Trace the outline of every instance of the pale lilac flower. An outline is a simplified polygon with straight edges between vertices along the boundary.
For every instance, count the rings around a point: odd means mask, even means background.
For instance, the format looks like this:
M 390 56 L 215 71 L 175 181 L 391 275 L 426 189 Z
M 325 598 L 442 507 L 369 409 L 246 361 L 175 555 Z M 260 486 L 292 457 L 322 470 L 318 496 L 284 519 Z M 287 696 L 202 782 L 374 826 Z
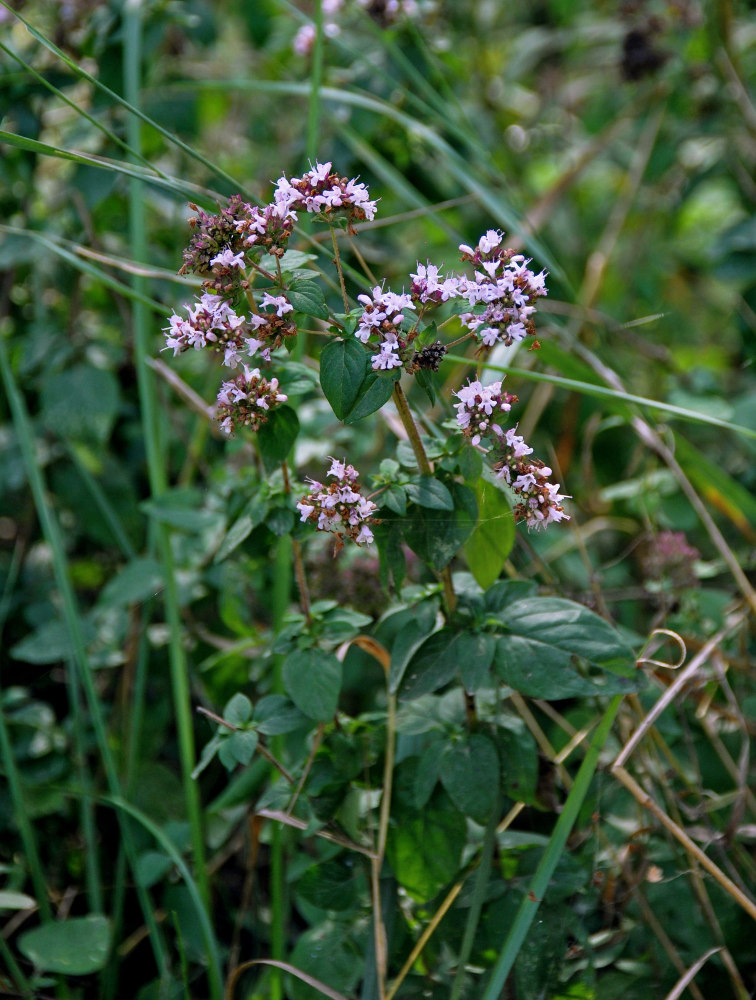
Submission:
M 245 260 L 243 251 L 235 255 L 230 248 L 227 248 L 210 260 L 211 267 L 218 265 L 222 267 L 229 268 L 237 267 L 241 269 L 245 268 Z
M 397 353 L 398 344 L 386 341 L 380 345 L 380 353 L 371 357 L 372 367 L 375 370 L 390 370 L 397 367 L 401 367 L 402 361 Z
M 372 515 L 377 508 L 376 504 L 362 496 L 358 483 L 358 471 L 351 465 L 333 458 L 327 475 L 335 480 L 326 486 L 312 479 L 308 480 L 314 491 L 301 499 L 296 506 L 301 515 L 301 520 L 316 524 L 317 530 L 336 533 L 336 552 L 342 546 L 345 535 L 359 545 L 371 543 L 374 539 L 369 524 L 374 522 Z
M 418 299 L 421 303 L 434 302 L 444 302 L 459 295 L 459 278 L 452 276 L 441 280 L 438 267 L 429 263 L 425 265 L 418 263 L 416 272 L 411 274 L 412 284 L 412 297 Z
M 484 386 L 478 380 L 470 382 L 455 393 L 460 402 L 454 405 L 457 412 L 457 422 L 464 435 L 470 438 L 473 445 L 478 445 L 483 437 L 501 432 L 497 423 L 489 418 L 500 412 L 509 412 L 513 403 L 517 401 L 517 396 L 502 392 L 502 382 L 500 381 Z
M 298 55 L 303 56 L 308 55 L 311 50 L 315 40 L 316 30 L 314 24 L 305 24 L 300 27 L 295 36 L 292 45 L 294 52 Z
M 284 177 L 279 178 L 274 196 L 275 203 L 290 210 L 294 207 L 303 207 L 309 212 L 323 216 L 328 221 L 340 217 L 346 217 L 348 228 L 361 221 L 375 219 L 376 201 L 370 199 L 367 187 L 355 179 L 346 179 L 332 171 L 332 163 L 323 164 L 317 163 L 301 177 L 289 180 Z
M 236 230 L 248 248 L 258 248 L 265 249 L 279 258 L 283 255 L 297 218 L 297 213 L 292 211 L 284 198 L 281 202 L 275 202 L 262 208 L 250 207 L 244 217 L 236 221 Z
M 217 417 L 221 423 L 221 428 L 229 435 L 233 434 L 238 427 L 245 426 L 256 432 L 267 419 L 269 411 L 287 400 L 287 396 L 279 391 L 279 384 L 276 378 L 268 380 L 262 377 L 259 369 L 251 369 L 244 363 L 242 373 L 234 380 L 222 383 L 217 399 Z
M 238 350 L 242 347 L 245 318 L 237 315 L 230 305 L 214 294 L 205 293 L 194 307 L 185 306 L 187 313 L 186 319 L 174 313 L 169 320 L 169 327 L 165 330 L 166 344 L 165 349 L 172 349 L 175 356 L 191 348 L 198 350 L 208 347 L 224 352 L 224 363 L 232 367 L 238 363 Z
M 273 306 L 276 314 L 280 318 L 285 314 L 293 311 L 293 306 L 288 300 L 285 295 L 273 296 L 267 292 L 263 292 L 262 307 Z
M 381 344 L 386 343 L 395 344 L 400 348 L 407 345 L 402 343 L 401 325 L 405 319 L 403 309 L 416 310 L 410 294 L 399 294 L 384 290 L 379 286 L 375 286 L 372 291 L 372 295 L 361 294 L 356 298 L 365 307 L 354 335 L 365 345 L 374 335 Z
M 553 470 L 539 460 L 526 458 L 534 452 L 516 432 L 516 428 L 510 428 L 503 434 L 497 434 L 498 460 L 494 466 L 498 477 L 503 479 L 521 498 L 514 508 L 515 521 L 524 520 L 529 529 L 544 529 L 551 523 L 556 523 L 570 518 L 560 503 L 568 497 L 559 493 L 559 485 L 547 481 Z

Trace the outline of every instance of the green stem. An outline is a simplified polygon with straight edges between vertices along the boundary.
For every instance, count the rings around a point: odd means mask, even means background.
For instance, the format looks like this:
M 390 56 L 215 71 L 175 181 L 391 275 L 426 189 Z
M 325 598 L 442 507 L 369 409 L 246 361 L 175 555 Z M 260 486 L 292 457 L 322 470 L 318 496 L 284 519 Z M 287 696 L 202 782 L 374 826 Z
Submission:
M 385 760 L 377 845 L 375 855 L 371 861 L 371 883 L 373 902 L 374 945 L 379 998 L 385 1000 L 388 968 L 388 953 L 386 936 L 382 915 L 380 887 L 380 875 L 384 858 L 390 817 L 396 740 L 396 696 L 388 692 Z
M 418 429 L 412 416 L 406 396 L 398 380 L 393 391 L 393 398 L 400 418 L 409 438 L 421 475 L 433 475 L 433 469 L 425 451 Z M 457 598 L 454 590 L 450 567 L 446 566 L 439 574 L 443 589 L 445 603 L 448 616 L 452 615 L 456 609 L 457 603 Z
M 433 468 L 426 454 L 419 432 L 412 416 L 406 396 L 399 381 L 394 386 L 393 397 L 399 416 L 407 433 L 420 473 L 429 476 L 433 475 Z
M 334 262 L 337 269 L 344 308 L 345 313 L 349 312 L 349 305 L 345 285 L 344 275 L 336 235 L 335 229 L 332 225 L 330 228 L 331 237 L 334 253 Z
M 271 833 L 271 953 L 274 960 L 281 961 L 285 960 L 287 908 L 284 828 L 276 822 Z M 291 592 L 293 551 L 291 538 L 287 536 L 279 541 L 275 556 L 272 600 L 274 628 L 276 634 L 281 630 L 289 605 Z M 271 1000 L 283 1000 L 283 979 L 279 969 L 273 967 L 271 975 Z M 282 657 L 278 656 L 275 661 L 273 683 L 273 694 L 285 694 L 282 674 Z M 276 736 L 271 741 L 272 754 L 281 761 L 284 749 L 282 736 Z
M 0 933 L 0 956 L 4 961 L 9 974 L 15 984 L 21 995 L 32 997 L 34 993 L 34 988 L 24 974 L 16 961 L 14 956 L 5 939 Z

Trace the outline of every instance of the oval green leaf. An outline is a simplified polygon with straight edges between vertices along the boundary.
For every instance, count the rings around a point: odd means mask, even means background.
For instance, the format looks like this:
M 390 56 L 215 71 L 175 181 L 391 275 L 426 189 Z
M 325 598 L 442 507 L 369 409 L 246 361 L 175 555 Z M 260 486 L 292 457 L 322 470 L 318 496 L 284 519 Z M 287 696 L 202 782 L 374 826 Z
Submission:
M 67 975 L 87 975 L 103 969 L 108 961 L 111 941 L 111 930 L 108 918 L 100 914 L 91 914 L 84 917 L 46 924 L 25 933 L 19 938 L 18 947 L 22 954 L 39 970 Z

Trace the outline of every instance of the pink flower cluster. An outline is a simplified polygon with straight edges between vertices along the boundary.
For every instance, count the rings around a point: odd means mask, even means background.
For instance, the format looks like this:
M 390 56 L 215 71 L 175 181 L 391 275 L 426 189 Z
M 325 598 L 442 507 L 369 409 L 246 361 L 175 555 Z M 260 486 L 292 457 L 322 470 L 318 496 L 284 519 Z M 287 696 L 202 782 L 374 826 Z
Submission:
M 516 435 L 516 428 L 511 428 L 497 438 L 499 457 L 494 466 L 498 477 L 503 479 L 522 499 L 514 506 L 515 521 L 524 520 L 528 528 L 545 529 L 549 524 L 570 519 L 560 502 L 567 497 L 559 493 L 559 485 L 550 483 L 548 479 L 553 470 L 537 459 L 528 459 L 534 450 L 526 444 L 522 436 Z
M 169 326 L 165 331 L 166 343 L 165 349 L 172 349 L 175 356 L 191 348 L 198 350 L 209 347 L 217 351 L 224 351 L 223 363 L 229 367 L 236 367 L 239 362 L 239 353 L 245 340 L 244 335 L 248 330 L 244 316 L 238 316 L 230 305 L 217 295 L 205 293 L 193 308 L 185 305 L 188 317 L 184 318 L 175 313 L 170 317 Z
M 370 295 L 358 295 L 358 301 L 365 307 L 354 335 L 365 345 L 378 346 L 378 353 L 371 356 L 374 370 L 388 370 L 405 366 L 410 373 L 417 370 L 416 355 L 410 356 L 406 349 L 415 339 L 419 331 L 417 324 L 407 333 L 402 334 L 401 325 L 406 319 L 403 309 L 419 310 L 419 318 L 429 309 L 451 300 L 464 299 L 472 309 L 460 314 L 461 323 L 488 349 L 498 343 L 510 345 L 536 333 L 531 316 L 535 313 L 534 299 L 546 294 L 545 273 L 533 274 L 523 256 L 502 248 L 502 233 L 489 229 L 475 248 L 461 244 L 462 259 L 474 264 L 476 269 L 472 277 L 462 274 L 442 275 L 437 265 L 417 263 L 417 270 L 410 275 L 411 285 L 409 294 L 398 294 L 375 287 Z
M 461 322 L 487 348 L 499 343 L 510 345 L 536 333 L 531 317 L 535 311 L 534 299 L 547 294 L 544 271 L 535 275 L 528 267 L 529 262 L 524 256 L 502 248 L 502 233 L 489 229 L 475 248 L 460 244 L 463 260 L 472 263 L 476 269 L 472 278 L 465 275 L 452 275 L 442 279 L 436 266 L 418 264 L 417 271 L 412 274 L 412 298 L 423 304 L 435 304 L 456 298 L 465 299 L 473 310 L 460 315 Z M 484 309 L 476 309 L 482 303 Z
M 377 508 L 376 504 L 362 496 L 358 482 L 359 474 L 353 466 L 332 458 L 327 475 L 335 480 L 327 485 L 311 479 L 307 480 L 314 490 L 297 502 L 297 508 L 301 514 L 301 521 L 315 523 L 317 530 L 335 533 L 337 537 L 337 550 L 342 546 L 344 534 L 358 545 L 368 544 L 373 541 L 373 534 L 369 525 L 374 522 L 372 515 Z
M 388 370 L 401 366 L 403 362 L 398 352 L 407 346 L 408 341 L 401 329 L 401 325 L 405 318 L 403 309 L 416 309 L 410 295 L 383 291 L 379 285 L 372 289 L 372 295 L 360 294 L 357 299 L 364 307 L 355 335 L 364 345 L 370 342 L 379 346 L 379 353 L 372 357 L 372 367 L 376 370 Z
M 420 6 L 416 0 L 357 0 L 354 6 L 362 9 L 382 28 L 387 28 L 403 17 L 414 19 L 420 14 Z M 323 32 L 326 37 L 337 37 L 341 32 L 341 26 L 335 18 L 341 11 L 345 0 L 322 0 Z M 304 56 L 308 55 L 312 49 L 316 35 L 316 29 L 313 23 L 309 22 L 299 27 L 292 44 L 293 50 L 297 55 Z
M 287 400 L 288 396 L 278 391 L 279 384 L 276 378 L 268 380 L 262 377 L 259 369 L 250 370 L 245 363 L 242 373 L 231 381 L 223 382 L 217 398 L 217 416 L 221 423 L 221 429 L 231 436 L 239 426 L 245 426 L 256 432 L 267 420 L 269 412 Z
M 219 296 L 205 292 L 194 308 L 185 305 L 187 319 L 175 313 L 170 317 L 169 326 L 165 331 L 166 349 L 173 349 L 175 356 L 190 348 L 200 349 L 210 347 L 223 352 L 223 364 L 234 369 L 242 360 L 241 352 L 245 350 L 248 357 L 254 356 L 259 349 L 264 360 L 270 360 L 270 351 L 281 344 L 284 337 L 296 333 L 295 327 L 283 317 L 293 311 L 293 306 L 284 295 L 274 296 L 266 292 L 262 295 L 261 312 L 252 314 L 249 319 L 237 315 L 233 308 Z
M 377 202 L 370 199 L 366 185 L 354 179 L 346 179 L 332 171 L 332 162 L 318 163 L 299 178 L 279 178 L 274 196 L 275 204 L 281 213 L 290 213 L 294 210 L 302 208 L 311 213 L 320 215 L 329 222 L 336 218 L 345 218 L 350 229 L 356 223 L 375 218 Z
M 455 393 L 460 402 L 454 405 L 457 412 L 457 422 L 464 435 L 470 438 L 473 445 L 478 445 L 482 437 L 501 436 L 504 432 L 495 420 L 497 411 L 507 413 L 511 410 L 512 404 L 518 401 L 516 396 L 502 392 L 502 381 L 483 386 L 480 381 L 472 381 Z
M 235 222 L 235 227 L 246 248 L 261 248 L 278 257 L 283 256 L 297 217 L 295 213 L 276 203 L 260 207 L 246 205 L 246 214 Z

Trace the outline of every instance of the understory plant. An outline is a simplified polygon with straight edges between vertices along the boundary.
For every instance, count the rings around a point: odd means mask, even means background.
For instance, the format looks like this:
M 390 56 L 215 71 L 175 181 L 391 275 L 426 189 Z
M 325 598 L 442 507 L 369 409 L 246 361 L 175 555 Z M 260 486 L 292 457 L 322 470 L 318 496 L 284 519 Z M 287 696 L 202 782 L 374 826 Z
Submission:
M 235 195 L 216 215 L 196 208 L 182 271 L 202 277 L 199 297 L 170 317 L 164 347 L 175 355 L 202 350 L 219 373 L 214 413 L 247 493 L 217 557 L 222 562 L 255 530 L 264 532 L 275 569 L 273 611 L 256 636 L 255 657 L 269 666 L 222 705 L 202 708 L 216 727 L 194 774 L 199 776 L 217 756 L 229 772 L 265 765 L 253 812 L 269 822 L 257 836 L 272 852 L 269 939 L 230 963 L 229 991 L 271 959 L 289 970 L 286 994 L 300 1000 L 318 995 L 407 996 L 499 996 L 491 968 L 543 851 L 523 851 L 528 842 L 507 831 L 519 810 L 548 811 L 554 803 L 544 788 L 536 738 L 524 721 L 522 695 L 545 700 L 579 696 L 606 698 L 638 689 L 633 652 L 619 632 L 592 611 L 516 577 L 508 560 L 518 522 L 524 532 L 561 531 L 570 509 L 554 472 L 517 431 L 516 399 L 490 361 L 502 347 L 537 350 L 536 313 L 548 279 L 491 228 L 473 246 L 461 245 L 456 269 L 421 259 L 400 290 L 388 288 L 360 253 L 359 230 L 380 208 L 360 180 L 343 178 L 327 161 L 296 177 L 278 179 L 270 204 L 258 207 Z M 361 429 L 359 458 L 335 444 L 302 450 L 318 433 L 308 426 L 326 406 L 344 426 Z M 568 939 L 550 934 L 548 979 L 557 982 Z M 549 921 L 559 918 L 564 896 L 544 901 Z M 315 252 L 325 241 L 332 264 L 320 270 Z M 435 935 L 425 951 L 421 929 L 429 924 Z M 527 989 L 529 970 L 524 961 L 517 976 Z M 439 925 L 459 893 L 462 903 Z M 524 951 L 535 961 L 538 937 Z

